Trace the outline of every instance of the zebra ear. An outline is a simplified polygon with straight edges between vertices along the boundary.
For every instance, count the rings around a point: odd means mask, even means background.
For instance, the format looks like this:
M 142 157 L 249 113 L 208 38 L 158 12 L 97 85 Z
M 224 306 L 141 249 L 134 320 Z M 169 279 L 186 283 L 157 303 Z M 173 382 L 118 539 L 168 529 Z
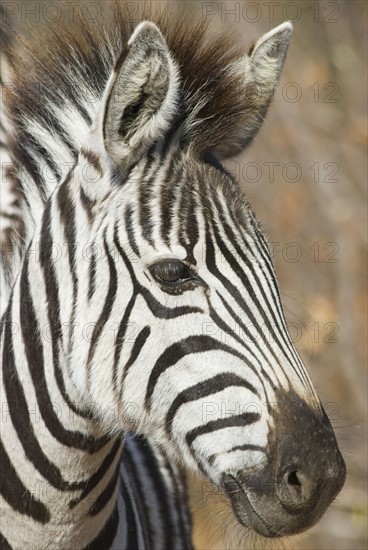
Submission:
M 257 85 L 260 97 L 264 96 L 264 103 L 268 101 L 272 95 L 278 83 L 286 56 L 292 33 L 293 28 L 291 22 L 285 22 L 264 35 L 259 39 L 250 53 L 250 79 Z
M 106 94 L 103 129 L 105 148 L 114 161 L 127 168 L 137 162 L 157 139 L 163 136 L 168 129 L 173 119 L 176 109 L 179 86 L 179 79 L 177 66 L 171 57 L 169 50 L 163 37 L 156 25 L 150 22 L 143 22 L 136 27 L 127 45 L 127 50 L 117 62 L 114 73 Z
M 244 95 L 243 116 L 239 117 L 239 122 L 235 126 L 230 134 L 214 153 L 220 158 L 233 156 L 243 150 L 256 135 L 262 123 L 277 86 L 286 56 L 293 28 L 291 22 L 285 22 L 259 38 L 255 45 L 236 65 L 237 72 L 244 74 Z

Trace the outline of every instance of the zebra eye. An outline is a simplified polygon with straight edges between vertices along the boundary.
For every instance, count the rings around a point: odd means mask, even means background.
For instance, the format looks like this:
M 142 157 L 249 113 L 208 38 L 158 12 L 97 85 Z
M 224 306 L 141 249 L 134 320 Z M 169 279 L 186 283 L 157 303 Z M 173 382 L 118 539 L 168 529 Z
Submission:
M 156 280 L 161 283 L 172 285 L 179 284 L 185 282 L 194 278 L 192 273 L 188 267 L 180 261 L 176 260 L 165 260 L 160 262 L 153 265 L 149 268 L 151 273 Z

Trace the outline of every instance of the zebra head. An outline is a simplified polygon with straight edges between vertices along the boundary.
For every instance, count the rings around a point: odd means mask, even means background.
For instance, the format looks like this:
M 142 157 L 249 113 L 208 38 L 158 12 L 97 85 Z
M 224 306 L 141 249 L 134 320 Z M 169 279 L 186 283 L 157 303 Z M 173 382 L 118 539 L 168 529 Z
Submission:
M 239 186 L 221 165 L 221 160 L 243 149 L 256 134 L 277 84 L 291 35 L 291 25 L 286 22 L 260 39 L 250 53 L 239 58 L 209 78 L 219 81 L 212 89 L 229 93 L 238 102 L 233 111 L 221 112 L 222 97 L 206 97 L 183 78 L 183 66 L 177 62 L 156 24 L 144 21 L 136 29 L 114 67 L 91 131 L 80 151 L 76 166 L 58 192 L 65 200 L 67 184 L 79 206 L 76 240 L 94 245 L 88 263 L 84 255 L 76 265 L 85 272 L 78 277 L 89 302 L 77 301 L 75 319 L 93 327 L 91 338 L 78 338 L 70 368 L 73 382 L 85 400 L 95 404 L 108 431 L 129 430 L 148 435 L 189 468 L 202 473 L 227 492 L 240 523 L 270 538 L 300 532 L 316 522 L 343 486 L 346 470 L 331 426 L 287 330 L 270 252 L 257 220 Z M 202 116 L 209 101 L 218 105 L 218 115 Z

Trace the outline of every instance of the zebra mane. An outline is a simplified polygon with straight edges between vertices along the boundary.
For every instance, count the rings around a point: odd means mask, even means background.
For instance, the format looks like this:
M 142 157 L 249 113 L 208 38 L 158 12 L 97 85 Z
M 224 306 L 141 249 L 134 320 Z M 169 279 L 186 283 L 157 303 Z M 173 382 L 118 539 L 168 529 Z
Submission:
M 23 130 L 24 121 L 32 119 L 47 131 L 53 133 L 63 131 L 58 124 L 59 116 L 55 114 L 55 105 L 59 110 L 68 105 L 74 105 L 89 123 L 94 108 L 88 102 L 98 102 L 116 61 L 123 51 L 132 32 L 139 21 L 150 20 L 157 24 L 165 38 L 180 71 L 183 97 L 180 114 L 190 122 L 184 126 L 189 132 L 188 139 L 194 142 L 199 153 L 218 148 L 226 135 L 233 134 L 234 128 L 244 123 L 251 113 L 256 94 L 248 93 L 249 105 L 244 99 L 244 76 L 236 71 L 236 63 L 244 53 L 237 45 L 238 36 L 226 32 L 210 40 L 208 26 L 203 17 L 193 22 L 193 13 L 182 13 L 176 4 L 176 11 L 168 5 L 163 9 L 152 3 L 144 5 L 138 20 L 128 19 L 127 2 L 118 1 L 108 3 L 112 9 L 103 9 L 101 20 L 95 23 L 90 21 L 76 10 L 73 18 L 66 18 L 44 28 L 35 28 L 31 41 L 21 40 L 16 49 L 16 70 L 13 83 L 16 93 L 9 96 L 9 111 Z M 66 139 L 73 142 L 74 136 L 65 135 Z

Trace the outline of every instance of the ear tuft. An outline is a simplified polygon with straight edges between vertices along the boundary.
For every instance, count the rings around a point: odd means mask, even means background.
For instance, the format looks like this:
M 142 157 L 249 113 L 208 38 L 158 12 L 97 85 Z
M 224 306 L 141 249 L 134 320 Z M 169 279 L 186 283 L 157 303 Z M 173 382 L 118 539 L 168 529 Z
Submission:
M 165 135 L 175 115 L 179 92 L 179 79 L 177 67 L 171 56 L 164 38 L 155 24 L 145 21 L 138 25 L 128 42 L 127 49 L 118 61 L 111 81 L 106 92 L 104 120 L 104 139 L 106 150 L 113 160 L 127 168 L 135 163 L 150 148 L 153 143 Z

